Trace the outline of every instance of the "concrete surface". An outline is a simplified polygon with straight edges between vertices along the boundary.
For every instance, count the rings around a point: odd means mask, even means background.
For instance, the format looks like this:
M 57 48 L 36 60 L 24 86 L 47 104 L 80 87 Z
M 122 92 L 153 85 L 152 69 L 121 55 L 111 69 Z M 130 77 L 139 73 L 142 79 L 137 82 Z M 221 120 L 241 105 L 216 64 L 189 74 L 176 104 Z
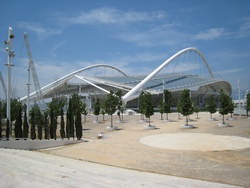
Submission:
M 116 187 L 173 187 L 178 188 L 183 187 L 188 187 L 192 188 L 196 187 L 211 188 L 217 187 L 218 188 L 235 188 L 238 186 L 233 186 L 222 184 L 203 181 L 177 177 L 137 171 L 102 165 L 56 156 L 36 152 L 20 150 L 6 149 L 0 149 L 0 154 L 1 158 L 0 163 L 1 168 L 0 175 L 0 182 L 2 188 L 16 187 L 20 188 L 51 187 L 60 187 L 64 188 L 75 187 Z

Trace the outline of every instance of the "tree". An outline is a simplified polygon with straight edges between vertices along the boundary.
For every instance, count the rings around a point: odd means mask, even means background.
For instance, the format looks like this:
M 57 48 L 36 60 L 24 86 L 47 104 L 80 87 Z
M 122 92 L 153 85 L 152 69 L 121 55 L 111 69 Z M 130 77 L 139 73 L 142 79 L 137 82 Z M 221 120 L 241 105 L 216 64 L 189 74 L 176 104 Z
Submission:
M 248 113 L 250 110 L 250 93 L 248 93 L 246 99 L 246 104 L 245 108 L 247 112 L 247 116 L 248 118 Z
M 166 114 L 166 120 L 168 120 L 168 113 L 171 113 L 172 97 L 172 93 L 168 90 L 164 90 L 164 111 Z
M 28 137 L 29 127 L 27 117 L 27 107 L 28 106 L 24 105 L 23 110 L 24 110 L 24 114 L 23 127 L 23 138 L 27 139 Z
M 181 107 L 181 102 L 182 101 L 178 100 L 177 105 L 178 119 L 180 119 Z
M 197 104 L 194 103 L 193 106 L 194 112 L 196 113 L 197 117 L 196 118 L 198 119 L 199 108 L 198 108 Z
M 44 121 L 45 135 L 45 139 L 49 139 L 49 131 L 48 118 L 48 111 L 45 111 L 43 117 L 44 117 Z
M 219 113 L 223 116 L 222 121 L 223 124 L 225 124 L 224 115 L 229 113 L 229 109 L 230 97 L 222 90 L 220 91 L 219 104 Z
M 76 134 L 77 140 L 80 140 L 82 137 L 82 129 L 81 114 L 80 109 L 78 109 L 76 116 L 75 126 L 76 128 Z
M 0 141 L 2 138 L 2 129 L 3 123 L 2 122 L 3 116 L 2 113 L 3 115 L 2 110 L 2 102 L 0 98 Z
M 190 95 L 190 90 L 188 89 L 184 89 L 182 92 L 181 98 L 180 101 L 180 113 L 184 116 L 186 116 L 186 125 L 188 125 L 188 116 L 192 114 L 193 114 L 194 111 L 193 106 Z
M 84 122 L 86 122 L 86 117 L 88 113 L 87 107 L 86 103 L 83 103 L 82 106 L 82 113 L 84 116 Z
M 113 127 L 113 118 L 112 116 L 115 112 L 117 108 L 117 106 L 119 102 L 118 97 L 115 95 L 114 95 L 113 91 L 110 91 L 110 92 L 107 96 L 106 100 L 104 102 L 105 112 L 109 115 L 111 116 L 111 127 Z
M 229 99 L 228 104 L 228 111 L 230 114 L 232 119 L 232 115 L 236 106 L 235 105 L 233 102 L 232 98 L 230 96 L 229 98 L 228 101 Z
M 139 96 L 139 111 L 141 114 L 141 120 L 144 120 L 145 110 L 146 103 L 145 100 L 145 96 L 144 98 L 145 94 L 143 91 L 142 91 Z
M 53 139 L 54 139 L 54 128 L 53 124 L 54 120 L 54 113 L 53 109 L 50 109 L 50 138 Z
M 164 106 L 164 104 L 162 100 L 161 100 L 159 104 L 159 111 L 161 115 L 161 120 L 163 120 Z
M 57 129 L 57 122 L 58 124 L 57 120 L 57 116 L 53 116 L 52 120 L 53 134 L 52 132 L 53 136 L 53 137 L 56 141 L 57 137 L 57 133 L 56 135 Z
M 63 108 L 61 108 L 61 116 L 60 129 L 60 135 L 63 141 L 63 138 L 65 138 L 65 128 L 64 117 Z
M 38 123 L 38 136 L 39 140 L 42 140 L 43 134 L 42 133 L 42 129 L 43 121 L 41 121 Z M 42 118 L 40 119 L 42 120 Z
M 144 93 L 145 109 L 144 108 L 145 114 L 145 115 L 148 119 L 149 117 L 149 126 L 151 126 L 150 122 L 150 118 L 154 113 L 153 99 L 151 94 L 147 92 L 145 93 Z
M 66 136 L 68 139 L 69 141 L 70 137 L 70 120 L 69 113 L 69 109 L 67 110 L 66 119 Z
M 31 125 L 31 138 L 32 140 L 36 139 L 35 124 L 35 112 L 33 111 L 31 111 L 31 115 L 30 119 Z
M 22 107 L 20 103 L 19 104 L 17 107 L 17 113 L 18 111 L 15 123 L 15 138 L 22 138 Z
M 105 109 L 104 105 L 105 107 L 104 102 L 102 102 L 101 105 L 101 109 L 100 113 L 101 113 L 103 117 L 103 121 L 105 121 L 104 117 L 106 112 L 105 113 Z
M 97 98 L 95 102 L 94 103 L 94 112 L 93 112 L 95 116 L 96 114 L 96 124 L 98 121 L 98 117 L 100 113 L 100 102 L 98 98 Z
M 211 95 L 208 100 L 208 103 L 205 107 L 205 108 L 209 113 L 210 111 L 210 119 L 212 119 L 212 114 L 216 112 L 217 111 L 217 107 L 214 97 L 214 95 Z
M 123 91 L 119 90 L 114 94 L 118 97 L 118 106 L 117 104 L 118 113 L 117 114 L 119 118 L 119 121 L 123 121 L 123 114 L 125 110 L 125 108 L 123 104 L 122 97 L 122 92 Z M 122 115 L 122 119 L 120 116 L 120 112 Z

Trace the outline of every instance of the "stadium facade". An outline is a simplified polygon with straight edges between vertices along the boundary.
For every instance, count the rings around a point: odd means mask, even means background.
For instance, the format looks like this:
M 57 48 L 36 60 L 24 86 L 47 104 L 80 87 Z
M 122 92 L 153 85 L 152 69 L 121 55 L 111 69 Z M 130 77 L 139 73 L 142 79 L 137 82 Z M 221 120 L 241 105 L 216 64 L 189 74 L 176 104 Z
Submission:
M 216 78 L 215 77 L 208 63 L 200 51 L 195 48 L 190 47 L 182 50 L 172 56 L 149 74 L 145 75 L 130 76 L 125 73 L 114 66 L 101 64 L 89 66 L 76 71 L 61 78 L 41 88 L 42 96 L 39 96 L 37 91 L 30 94 L 29 101 L 37 101 L 42 97 L 45 99 L 56 97 L 68 96 L 74 93 L 78 93 L 83 96 L 83 101 L 91 108 L 94 101 L 97 98 L 104 100 L 107 94 L 111 90 L 115 92 L 119 90 L 123 91 L 123 101 L 127 104 L 127 108 L 138 108 L 138 97 L 142 91 L 150 92 L 154 97 L 156 106 L 158 104 L 160 99 L 161 101 L 164 89 L 170 90 L 176 102 L 180 96 L 183 89 L 189 89 L 191 92 L 191 99 L 202 107 L 206 102 L 209 96 L 212 95 L 218 96 L 221 89 L 225 91 L 230 96 L 232 92 L 232 87 L 230 83 L 222 79 Z M 170 74 L 168 70 L 169 65 L 181 56 L 191 52 L 195 53 L 201 60 L 208 73 L 206 76 L 202 75 L 188 73 L 184 71 L 172 71 Z M 109 70 L 109 74 L 102 75 L 100 72 L 101 69 L 105 70 Z M 24 102 L 27 100 L 27 96 L 20 99 Z M 111 75 L 110 71 L 116 73 Z

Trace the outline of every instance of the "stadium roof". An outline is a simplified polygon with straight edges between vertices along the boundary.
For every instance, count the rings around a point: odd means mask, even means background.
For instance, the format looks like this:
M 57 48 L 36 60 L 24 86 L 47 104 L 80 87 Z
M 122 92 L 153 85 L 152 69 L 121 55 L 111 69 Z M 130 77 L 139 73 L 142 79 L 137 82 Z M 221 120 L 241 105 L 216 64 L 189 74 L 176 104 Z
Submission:
M 129 76 L 117 68 L 110 65 L 99 64 L 83 68 L 65 76 L 49 84 L 41 89 L 44 99 L 54 97 L 60 95 L 65 95 L 75 93 L 87 93 L 91 95 L 100 95 L 108 93 L 111 90 L 121 90 L 126 94 L 122 97 L 126 101 L 136 98 L 142 90 L 147 91 L 153 94 L 161 94 L 165 88 L 173 92 L 177 92 L 184 89 L 188 89 L 201 93 L 214 94 L 222 89 L 231 95 L 232 89 L 231 84 L 221 79 L 215 78 L 210 68 L 203 55 L 195 48 L 187 48 L 182 50 L 171 57 L 167 60 L 151 73 L 149 75 Z M 165 68 L 168 64 L 181 55 L 188 51 L 193 51 L 200 56 L 209 73 L 209 76 L 190 74 L 181 72 L 167 73 L 162 73 L 161 70 Z M 105 68 L 116 72 L 116 75 L 109 74 L 101 76 L 98 71 L 97 68 Z M 30 101 L 39 100 L 38 92 L 34 92 L 30 94 Z M 95 74 L 85 74 L 87 73 L 95 69 Z M 20 100 L 24 102 L 27 98 L 27 95 Z

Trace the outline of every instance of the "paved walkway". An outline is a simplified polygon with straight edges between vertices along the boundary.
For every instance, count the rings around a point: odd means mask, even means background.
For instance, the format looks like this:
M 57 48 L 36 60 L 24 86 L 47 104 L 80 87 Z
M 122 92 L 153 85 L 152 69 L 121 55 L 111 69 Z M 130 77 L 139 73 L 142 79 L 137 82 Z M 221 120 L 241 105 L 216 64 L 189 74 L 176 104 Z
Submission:
M 90 187 L 176 187 L 203 187 L 232 188 L 236 186 L 215 183 L 203 181 L 164 175 L 130 170 L 81 161 L 68 158 L 30 151 L 5 149 L 0 149 L 0 154 L 1 158 L 0 163 L 1 168 L 0 177 L 1 187 L 26 187 L 24 188 L 33 187 Z

